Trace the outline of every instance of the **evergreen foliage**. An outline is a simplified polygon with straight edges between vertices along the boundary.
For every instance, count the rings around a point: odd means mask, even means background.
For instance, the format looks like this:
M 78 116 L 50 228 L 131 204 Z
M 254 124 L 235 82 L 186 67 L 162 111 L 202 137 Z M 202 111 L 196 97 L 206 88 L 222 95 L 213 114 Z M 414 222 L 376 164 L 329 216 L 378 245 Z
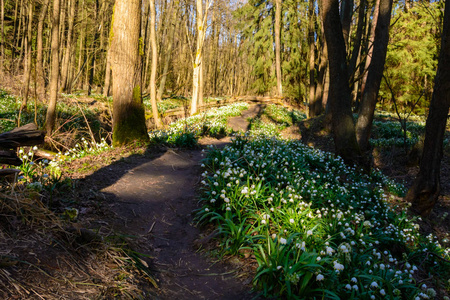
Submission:
M 440 17 L 443 2 L 435 1 L 437 2 L 417 2 L 410 10 L 403 10 L 402 7 L 396 7 L 393 12 L 389 43 L 384 75 L 389 82 L 395 97 L 399 105 L 407 110 L 412 108 L 419 98 L 421 99 L 417 104 L 418 113 L 424 113 L 431 98 L 433 87 L 434 77 L 436 72 L 438 57 L 438 48 L 441 24 Z M 380 96 L 387 101 L 383 103 L 386 109 L 393 110 L 392 94 L 384 80 L 380 89 Z

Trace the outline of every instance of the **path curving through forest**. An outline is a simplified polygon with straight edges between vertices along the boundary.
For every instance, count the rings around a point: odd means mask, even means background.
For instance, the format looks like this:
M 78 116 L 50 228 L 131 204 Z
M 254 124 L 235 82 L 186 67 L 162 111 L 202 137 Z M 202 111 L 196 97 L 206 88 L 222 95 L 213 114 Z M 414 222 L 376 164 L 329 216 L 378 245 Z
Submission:
M 197 241 L 202 238 L 202 232 L 193 223 L 193 212 L 198 206 L 197 190 L 201 171 L 200 165 L 203 155 L 202 150 L 176 150 L 170 149 L 160 155 L 134 165 L 125 171 L 115 170 L 115 166 L 110 166 L 110 172 L 124 174 L 113 183 L 101 190 L 111 201 L 112 209 L 117 217 L 116 228 L 124 234 L 138 237 L 139 247 L 152 256 L 159 287 L 156 299 L 255 299 L 255 294 L 251 292 L 251 279 L 239 272 L 240 265 L 238 261 L 234 264 L 221 262 L 216 258 L 210 257 L 203 251 L 199 251 Z M 240 117 L 229 120 L 230 126 L 246 129 L 248 124 L 247 118 L 256 116 L 261 108 L 257 106 L 251 106 L 249 110 Z M 229 137 L 221 140 L 206 139 L 202 143 L 215 144 L 220 147 L 229 142 Z

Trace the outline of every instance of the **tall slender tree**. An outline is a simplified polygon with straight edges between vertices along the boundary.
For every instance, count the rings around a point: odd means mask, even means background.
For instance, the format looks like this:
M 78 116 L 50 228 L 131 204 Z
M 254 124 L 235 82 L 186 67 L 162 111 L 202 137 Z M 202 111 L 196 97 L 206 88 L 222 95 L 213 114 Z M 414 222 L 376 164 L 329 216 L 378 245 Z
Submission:
M 435 79 L 434 88 L 428 116 L 425 129 L 425 135 L 424 148 L 420 164 L 420 170 L 415 180 L 406 197 L 407 201 L 412 202 L 412 208 L 425 216 L 430 214 L 437 201 L 440 194 L 440 177 L 441 161 L 443 153 L 443 142 L 448 116 L 450 105 L 450 3 L 447 1 L 445 5 L 443 30 L 442 30 L 440 55 L 437 72 Z
M 157 70 L 158 56 L 158 52 L 156 40 L 156 17 L 155 0 L 149 0 L 150 8 L 150 20 L 151 18 L 150 27 L 150 36 L 152 55 L 151 75 L 150 80 L 150 93 L 152 108 L 153 117 L 155 124 L 157 128 L 161 127 L 161 122 L 159 116 L 157 105 L 156 77 Z
M 111 43 L 111 60 L 113 76 L 113 144 L 118 145 L 130 143 L 137 141 L 146 142 L 150 140 L 147 131 L 145 121 L 145 114 L 143 105 L 142 94 L 141 58 L 139 48 L 140 43 L 139 39 L 140 35 L 141 17 L 142 5 L 140 0 L 117 0 L 115 4 L 115 10 L 113 15 L 113 19 Z
M 283 96 L 282 87 L 282 83 L 281 60 L 281 23 L 282 5 L 282 1 L 280 0 L 275 0 L 276 7 L 275 10 L 275 26 L 274 30 L 275 38 L 275 59 L 277 87 L 277 93 L 279 97 Z
M 59 41 L 60 5 L 60 0 L 54 0 L 53 3 L 52 24 L 51 45 L 51 71 L 49 89 L 50 93 L 50 97 L 47 110 L 46 119 L 46 126 L 47 136 L 51 135 L 52 132 L 55 125 L 56 117 L 56 106 L 58 94 L 59 68 L 59 49 L 60 45 Z

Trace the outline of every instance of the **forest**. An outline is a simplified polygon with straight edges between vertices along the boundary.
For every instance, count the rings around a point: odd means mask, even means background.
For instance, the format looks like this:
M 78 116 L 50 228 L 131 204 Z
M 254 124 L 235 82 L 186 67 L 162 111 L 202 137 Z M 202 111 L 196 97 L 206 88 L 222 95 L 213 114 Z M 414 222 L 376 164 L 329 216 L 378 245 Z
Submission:
M 0 0 L 0 298 L 8 299 L 450 299 L 450 127 L 447 123 L 450 105 L 450 5 L 443 0 L 7 0 Z

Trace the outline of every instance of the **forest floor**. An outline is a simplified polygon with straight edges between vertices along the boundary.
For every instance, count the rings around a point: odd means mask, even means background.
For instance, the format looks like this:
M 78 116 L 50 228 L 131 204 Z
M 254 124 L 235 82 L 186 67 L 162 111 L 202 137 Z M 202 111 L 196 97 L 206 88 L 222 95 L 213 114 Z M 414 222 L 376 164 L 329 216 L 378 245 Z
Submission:
M 75 191 L 68 194 L 58 193 L 54 200 L 75 202 L 80 213 L 72 228 L 64 228 L 65 237 L 61 237 L 61 231 L 55 230 L 55 235 L 36 235 L 32 243 L 13 236 L 0 248 L 9 247 L 10 253 L 16 255 L 12 261 L 8 261 L 6 256 L 0 256 L 0 279 L 11 283 L 12 288 L 0 292 L 2 299 L 120 299 L 124 298 L 159 299 L 258 299 L 258 294 L 252 291 L 251 282 L 257 265 L 251 256 L 218 258 L 214 251 L 217 245 L 214 228 L 197 228 L 193 213 L 198 207 L 198 185 L 201 171 L 202 149 L 210 145 L 221 147 L 231 142 L 229 136 L 221 139 L 203 138 L 199 141 L 200 148 L 192 150 L 168 148 L 117 148 L 107 154 L 75 160 L 66 170 L 66 175 L 72 178 Z M 445 155 L 443 162 L 442 178 L 443 194 L 431 217 L 423 220 L 422 229 L 425 233 L 433 233 L 442 237 L 450 231 L 448 217 L 450 210 L 450 159 Z M 391 177 L 402 180 L 410 185 L 418 167 L 409 167 L 401 150 L 392 150 L 386 154 L 374 155 L 375 164 Z M 239 117 L 230 118 L 227 124 L 236 131 L 248 129 L 252 119 L 260 115 L 264 105 L 253 105 Z M 329 151 L 333 149 L 331 137 L 320 130 L 312 130 L 308 135 L 307 144 Z M 283 135 L 293 138 L 302 138 L 296 125 L 283 131 Z M 98 239 L 108 242 L 109 246 L 99 246 Z M 151 276 L 145 276 L 145 270 L 150 271 Z M 14 227 L 13 223 L 0 225 Z M 119 252 L 119 248 L 125 249 L 125 253 Z M 134 268 L 128 263 L 133 260 Z

